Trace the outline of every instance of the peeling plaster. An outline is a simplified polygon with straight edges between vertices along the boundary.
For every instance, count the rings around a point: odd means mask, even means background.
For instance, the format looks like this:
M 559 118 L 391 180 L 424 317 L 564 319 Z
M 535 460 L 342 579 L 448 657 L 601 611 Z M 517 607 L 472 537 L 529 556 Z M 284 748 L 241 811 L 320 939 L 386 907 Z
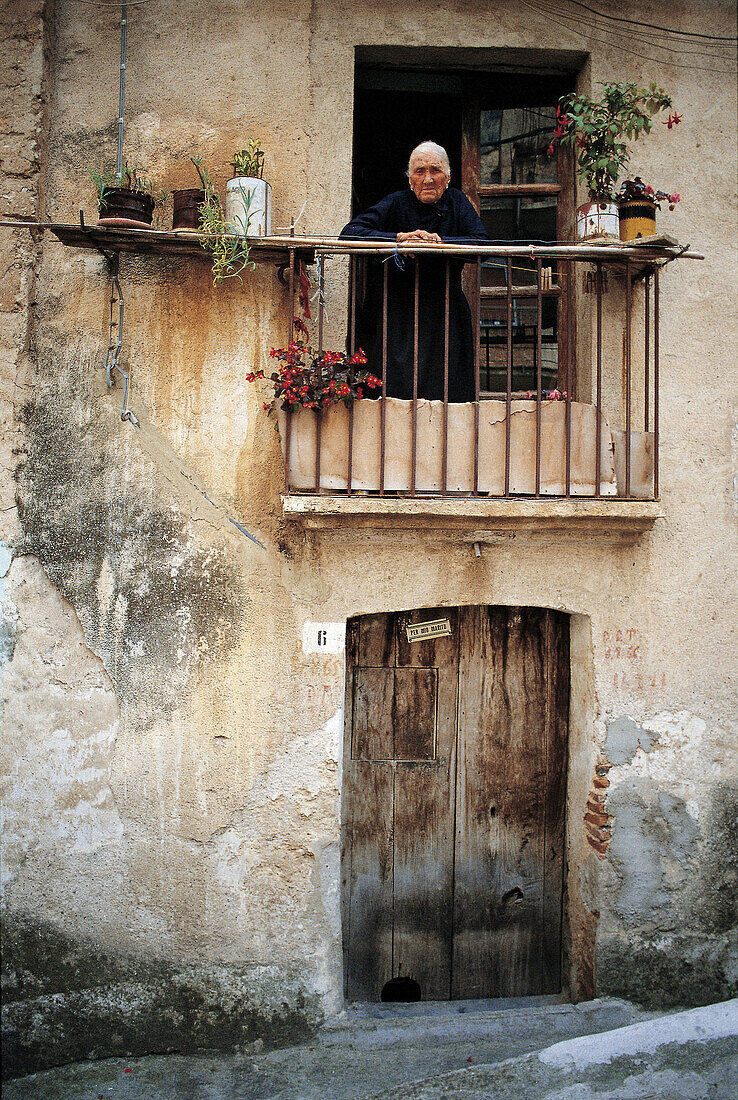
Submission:
M 731 774 L 734 747 L 738 740 L 738 726 L 730 723 L 713 723 L 711 730 L 704 719 L 687 711 L 669 712 L 665 710 L 652 718 L 644 719 L 639 727 L 628 718 L 619 719 L 617 723 L 609 723 L 608 753 L 610 749 L 610 734 L 614 726 L 627 723 L 629 742 L 631 748 L 637 731 L 640 743 L 628 762 L 613 767 L 608 774 L 614 789 L 629 776 L 637 776 L 649 780 L 683 799 L 691 816 L 698 821 L 700 814 L 700 792 L 721 781 Z

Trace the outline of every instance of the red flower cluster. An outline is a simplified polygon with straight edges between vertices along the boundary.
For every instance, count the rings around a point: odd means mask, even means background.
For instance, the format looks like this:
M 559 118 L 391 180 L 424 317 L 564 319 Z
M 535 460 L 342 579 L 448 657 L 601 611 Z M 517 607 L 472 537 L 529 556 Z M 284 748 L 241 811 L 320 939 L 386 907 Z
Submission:
M 257 379 L 264 378 L 264 370 L 260 370 L 255 372 L 251 372 L 246 375 L 246 380 L 249 382 L 253 382 Z
M 270 348 L 270 356 L 278 361 L 278 371 L 271 375 L 275 399 L 281 399 L 283 409 L 287 410 L 297 406 L 315 409 L 325 409 L 340 401 L 349 406 L 355 400 L 362 400 L 367 389 L 373 390 L 381 387 L 382 381 L 361 368 L 367 361 L 364 351 L 360 349 L 350 356 L 340 351 L 316 351 L 304 344 L 292 340 L 287 348 Z M 272 403 L 265 403 L 264 408 L 271 409 Z M 256 374 L 248 378 L 253 381 Z M 258 376 L 263 377 L 263 371 Z

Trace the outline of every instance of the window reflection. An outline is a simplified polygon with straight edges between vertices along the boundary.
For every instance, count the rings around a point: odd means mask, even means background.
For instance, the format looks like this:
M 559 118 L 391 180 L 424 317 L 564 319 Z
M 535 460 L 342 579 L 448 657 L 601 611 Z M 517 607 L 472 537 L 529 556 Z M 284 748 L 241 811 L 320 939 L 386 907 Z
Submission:
M 557 181 L 557 158 L 546 156 L 555 126 L 556 107 L 552 106 L 505 109 L 485 109 L 481 111 L 480 181 L 482 186 L 494 184 L 526 184 Z

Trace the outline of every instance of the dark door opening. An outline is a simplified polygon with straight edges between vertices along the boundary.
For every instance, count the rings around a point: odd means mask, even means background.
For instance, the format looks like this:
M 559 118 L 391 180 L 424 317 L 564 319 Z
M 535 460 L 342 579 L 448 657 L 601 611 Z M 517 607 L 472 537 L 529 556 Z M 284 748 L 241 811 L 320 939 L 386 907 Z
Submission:
M 461 187 L 461 150 L 462 90 L 458 79 L 440 74 L 388 72 L 357 69 L 354 110 L 353 181 L 353 214 L 361 212 L 377 202 L 386 195 L 409 186 L 405 172 L 411 150 L 422 141 L 433 140 L 447 148 L 451 165 L 453 186 Z

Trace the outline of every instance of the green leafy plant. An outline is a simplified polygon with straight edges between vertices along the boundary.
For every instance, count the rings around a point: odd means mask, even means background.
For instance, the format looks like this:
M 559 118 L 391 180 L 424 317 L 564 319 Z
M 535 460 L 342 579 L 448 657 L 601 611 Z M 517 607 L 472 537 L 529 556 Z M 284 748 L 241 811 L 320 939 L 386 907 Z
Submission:
M 156 188 L 151 180 L 137 166 L 131 166 L 125 163 L 120 178 L 115 170 L 110 169 L 102 170 L 90 169 L 89 174 L 97 189 L 99 206 L 102 212 L 106 207 L 105 192 L 112 189 L 121 189 L 151 196 L 157 206 L 163 205 L 169 197 L 169 192 L 165 190 Z
M 557 143 L 577 149 L 578 171 L 593 201 L 614 201 L 617 180 L 630 159 L 627 143 L 651 131 L 655 114 L 672 107 L 672 100 L 663 89 L 653 82 L 646 88 L 640 88 L 634 83 L 604 82 L 600 99 L 572 94 L 562 97 L 557 108 L 557 125 L 548 151 L 551 156 Z M 671 129 L 682 118 L 674 113 L 665 124 Z
M 627 180 L 623 182 L 616 197 L 618 203 L 637 201 L 651 202 L 656 207 L 660 209 L 660 202 L 667 202 L 669 210 L 673 210 L 676 204 L 680 202 L 681 197 L 679 193 L 668 193 L 659 189 L 655 189 L 650 185 L 645 184 L 641 178 L 637 176 L 632 180 Z
M 192 157 L 191 160 L 199 175 L 205 195 L 205 202 L 200 206 L 199 225 L 202 235 L 201 246 L 212 257 L 213 285 L 219 285 L 227 278 L 236 277 L 240 279 L 242 272 L 256 268 L 254 262 L 250 260 L 250 246 L 245 238 L 250 218 L 248 211 L 252 200 L 251 192 L 244 195 L 246 218 L 233 222 L 227 221 L 222 203 L 218 195 L 211 175 L 202 163 L 202 157 Z
M 248 143 L 247 148 L 233 154 L 233 158 L 231 162 L 235 177 L 263 178 L 263 167 L 265 154 L 258 139 L 251 139 Z

